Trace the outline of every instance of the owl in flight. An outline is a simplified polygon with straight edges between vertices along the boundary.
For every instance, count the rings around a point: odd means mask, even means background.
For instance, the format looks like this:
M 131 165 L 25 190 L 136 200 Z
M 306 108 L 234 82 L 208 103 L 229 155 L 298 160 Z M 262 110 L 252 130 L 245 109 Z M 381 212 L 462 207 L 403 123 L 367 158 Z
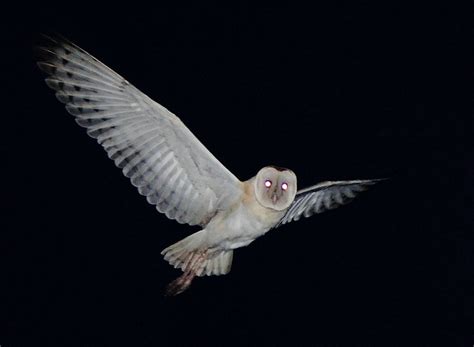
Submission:
M 156 205 L 157 210 L 180 223 L 201 226 L 201 230 L 166 248 L 161 253 L 171 265 L 182 270 L 183 274 L 168 285 L 167 292 L 170 296 L 179 294 L 189 287 L 194 277 L 208 275 L 223 275 L 230 272 L 234 249 L 246 246 L 273 228 L 347 203 L 358 193 L 379 180 L 328 181 L 297 191 L 297 178 L 293 171 L 275 166 L 261 168 L 254 177 L 242 182 L 220 163 L 192 133 L 177 116 L 147 96 L 119 75 L 85 51 L 65 39 L 49 38 L 47 47 L 41 47 L 42 61 L 38 62 L 39 67 L 49 75 L 46 79 L 47 85 L 56 91 L 56 97 L 66 105 L 66 110 L 74 116 L 77 123 L 106 150 L 109 156 L 150 204 Z

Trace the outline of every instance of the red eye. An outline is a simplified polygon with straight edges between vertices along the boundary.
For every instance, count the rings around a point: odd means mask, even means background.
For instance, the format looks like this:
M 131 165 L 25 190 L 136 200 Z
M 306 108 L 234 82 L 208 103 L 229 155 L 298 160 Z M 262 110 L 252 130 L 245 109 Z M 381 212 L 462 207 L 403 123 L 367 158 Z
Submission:
M 265 187 L 270 188 L 272 186 L 272 182 L 270 180 L 266 180 L 264 183 Z
M 288 188 L 288 184 L 286 183 L 282 183 L 281 187 L 282 189 L 282 190 L 286 191 Z

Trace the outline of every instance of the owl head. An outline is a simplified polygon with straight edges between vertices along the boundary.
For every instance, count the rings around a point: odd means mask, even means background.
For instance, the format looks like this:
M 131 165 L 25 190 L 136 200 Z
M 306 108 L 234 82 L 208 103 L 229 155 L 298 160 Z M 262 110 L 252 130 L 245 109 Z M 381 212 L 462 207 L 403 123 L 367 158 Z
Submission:
M 279 211 L 281 211 L 289 207 L 295 197 L 297 189 L 297 181 L 295 173 L 288 169 L 271 166 L 268 166 L 261 169 L 257 174 L 254 184 L 255 184 L 254 188 L 257 201 L 264 207 L 273 209 Z

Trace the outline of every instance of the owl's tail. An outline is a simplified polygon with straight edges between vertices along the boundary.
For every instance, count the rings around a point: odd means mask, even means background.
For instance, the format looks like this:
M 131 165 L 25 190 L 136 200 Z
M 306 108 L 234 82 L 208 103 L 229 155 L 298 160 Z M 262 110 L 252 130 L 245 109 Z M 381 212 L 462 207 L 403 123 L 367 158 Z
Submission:
M 225 275 L 230 271 L 233 257 L 233 250 L 226 250 L 209 252 L 207 249 L 202 247 L 205 230 L 201 230 L 170 246 L 163 250 L 160 254 L 164 255 L 164 259 L 176 268 L 179 268 L 183 271 L 187 271 L 191 266 L 197 276 Z

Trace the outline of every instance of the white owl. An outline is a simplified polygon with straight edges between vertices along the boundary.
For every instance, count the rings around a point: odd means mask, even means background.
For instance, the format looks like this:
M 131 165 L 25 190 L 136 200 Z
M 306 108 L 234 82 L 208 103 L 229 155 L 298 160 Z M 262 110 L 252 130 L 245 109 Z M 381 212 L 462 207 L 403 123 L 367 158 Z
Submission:
M 42 47 L 43 59 L 37 65 L 50 76 L 46 80 L 47 85 L 56 91 L 57 98 L 66 105 L 67 111 L 76 117 L 76 121 L 107 151 L 108 155 L 146 198 L 149 203 L 155 205 L 158 211 L 181 223 L 201 226 L 202 230 L 193 234 L 163 250 L 164 259 L 176 268 L 180 268 L 184 273 L 169 285 L 167 292 L 172 295 L 178 294 L 187 289 L 195 276 L 224 275 L 230 271 L 234 249 L 246 246 L 270 230 L 283 224 L 337 207 L 350 201 L 354 195 L 379 180 L 360 180 L 325 182 L 298 191 L 296 175 L 290 170 L 272 166 L 262 168 L 255 177 L 243 182 L 238 179 L 222 165 L 175 115 L 151 99 L 109 68 L 80 48 L 64 39 L 48 39 L 48 47 Z

